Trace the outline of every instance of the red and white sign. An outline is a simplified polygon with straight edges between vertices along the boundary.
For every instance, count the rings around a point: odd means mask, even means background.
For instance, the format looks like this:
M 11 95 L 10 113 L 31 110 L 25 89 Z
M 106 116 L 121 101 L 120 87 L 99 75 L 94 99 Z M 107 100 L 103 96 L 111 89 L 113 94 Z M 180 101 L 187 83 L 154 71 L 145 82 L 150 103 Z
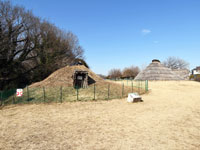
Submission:
M 17 89 L 16 94 L 17 97 L 21 97 L 23 94 L 23 89 Z

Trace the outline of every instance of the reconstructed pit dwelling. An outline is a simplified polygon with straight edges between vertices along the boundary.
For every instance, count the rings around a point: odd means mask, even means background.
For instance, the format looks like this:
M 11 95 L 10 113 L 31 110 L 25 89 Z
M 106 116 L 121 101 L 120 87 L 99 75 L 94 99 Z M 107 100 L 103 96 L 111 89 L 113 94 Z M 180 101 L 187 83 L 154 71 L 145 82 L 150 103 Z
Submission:
M 166 67 L 162 64 L 161 63 L 159 60 L 155 59 L 151 61 L 153 62 L 148 65 L 150 66 L 148 66 L 136 76 L 134 80 L 162 80 L 160 81 L 164 80 L 166 81 L 169 80 L 167 81 L 174 80 L 184 80 L 186 79 L 185 75 L 183 76 L 179 73 L 176 72 L 171 69 Z M 189 77 L 189 73 L 188 71 L 188 75 Z M 187 77 L 187 74 L 186 75 Z
M 34 83 L 29 87 L 41 87 L 45 86 L 49 87 L 56 86 L 65 86 L 77 88 L 86 88 L 90 85 L 94 83 L 102 83 L 106 82 L 104 80 L 89 69 L 83 65 L 75 65 L 71 66 L 67 66 L 56 71 L 52 73 L 52 74 L 42 81 Z

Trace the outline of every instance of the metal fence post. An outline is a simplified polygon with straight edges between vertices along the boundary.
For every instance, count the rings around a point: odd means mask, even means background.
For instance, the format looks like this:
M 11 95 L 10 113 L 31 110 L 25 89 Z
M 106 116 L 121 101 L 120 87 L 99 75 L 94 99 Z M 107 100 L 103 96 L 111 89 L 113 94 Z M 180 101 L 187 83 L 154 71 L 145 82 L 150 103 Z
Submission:
M 145 80 L 145 93 L 147 90 L 147 80 Z
M 94 84 L 94 101 L 95 99 L 96 90 L 95 83 Z
M 13 104 L 15 104 L 15 92 L 12 92 L 14 93 L 13 96 Z M 15 89 L 13 90 L 15 91 Z
M 133 80 L 131 84 L 132 86 L 132 94 L 133 92 Z
M 110 84 L 108 84 L 108 98 L 109 100 L 110 90 Z
M 141 84 L 140 86 L 141 82 L 140 80 L 139 83 L 139 95 L 141 90 Z
M 145 87 L 147 93 L 148 90 L 148 80 L 145 81 Z
M 45 98 L 46 100 L 45 91 L 45 87 L 43 87 L 43 92 L 44 102 L 46 101 Z
M 79 94 L 78 87 L 76 87 L 77 91 L 77 101 L 79 100 L 79 96 L 78 98 Z
M 124 82 L 122 85 L 122 96 L 123 98 L 124 90 Z
M 60 88 L 60 101 L 62 104 L 62 85 Z
M 27 85 L 27 100 L 29 103 L 29 89 Z
M 2 97 L 2 91 L 0 91 L 0 103 L 1 101 L 0 106 L 3 104 L 3 97 L 2 99 L 3 95 Z

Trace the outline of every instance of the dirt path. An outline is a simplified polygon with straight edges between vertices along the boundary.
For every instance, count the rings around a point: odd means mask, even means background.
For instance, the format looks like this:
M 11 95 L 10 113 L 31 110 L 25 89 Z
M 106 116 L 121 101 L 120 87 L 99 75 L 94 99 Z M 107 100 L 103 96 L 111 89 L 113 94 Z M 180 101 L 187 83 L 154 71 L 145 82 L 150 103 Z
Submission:
M 36 149 L 34 150 L 43 149 L 61 149 L 65 150 L 69 149 L 90 150 L 104 149 L 109 150 L 130 150 L 134 149 L 138 150 L 143 149 L 147 150 L 152 149 L 161 150 L 172 149 L 176 149 L 180 150 L 185 149 L 200 149 L 200 83 L 185 81 L 177 82 L 173 82 L 150 82 L 149 86 L 152 91 L 148 94 L 143 96 L 144 103 L 127 103 L 125 99 L 119 100 L 91 102 L 84 102 L 57 104 L 24 105 L 22 106 L 10 106 L 0 110 L 0 149 Z

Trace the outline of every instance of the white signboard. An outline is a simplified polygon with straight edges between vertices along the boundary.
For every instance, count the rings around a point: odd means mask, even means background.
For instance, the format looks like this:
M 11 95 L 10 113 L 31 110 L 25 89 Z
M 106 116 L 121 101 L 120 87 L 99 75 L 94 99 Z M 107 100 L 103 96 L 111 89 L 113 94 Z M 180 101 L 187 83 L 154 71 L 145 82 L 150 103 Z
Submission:
M 17 89 L 16 94 L 17 97 L 21 97 L 23 94 L 23 89 Z

